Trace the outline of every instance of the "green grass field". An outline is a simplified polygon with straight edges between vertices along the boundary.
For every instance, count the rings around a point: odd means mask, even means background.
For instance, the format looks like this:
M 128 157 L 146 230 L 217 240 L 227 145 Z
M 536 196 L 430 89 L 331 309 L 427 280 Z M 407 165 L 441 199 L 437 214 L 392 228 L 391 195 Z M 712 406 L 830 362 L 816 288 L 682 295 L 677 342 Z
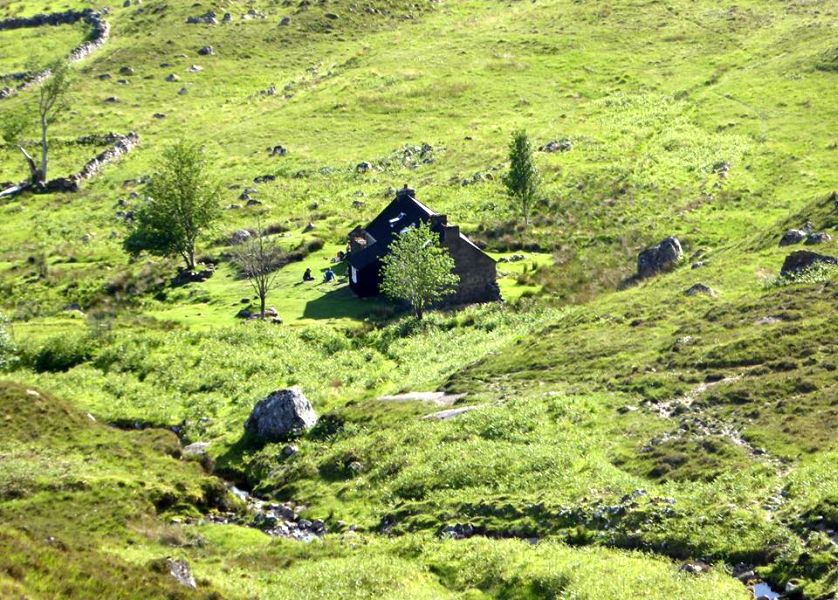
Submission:
M 838 363 L 838 270 L 824 267 L 794 282 L 777 278 L 785 256 L 798 248 L 838 256 L 838 41 L 838 8 L 827 0 L 716 2 L 676 0 L 496 2 L 492 0 L 283 3 L 266 0 L 226 0 L 218 5 L 150 1 L 110 7 L 111 39 L 75 65 L 70 107 L 52 129 L 51 176 L 73 173 L 103 146 L 76 143 L 84 135 L 137 131 L 141 145 L 73 194 L 28 194 L 0 201 L 0 305 L 12 343 L 0 390 L 0 594 L 10 598 L 558 598 L 743 599 L 755 594 L 733 575 L 748 569 L 788 597 L 826 600 L 838 594 Z M 372 219 L 404 183 L 497 258 L 525 257 L 497 264 L 504 303 L 433 312 L 420 323 L 390 301 L 355 299 L 340 268 L 336 284 L 319 281 L 351 229 Z M 204 143 L 224 192 L 222 222 L 200 242 L 200 257 L 219 266 L 208 281 L 175 287 L 176 260 L 126 256 L 124 212 L 136 209 L 161 149 L 183 138 Z M 255 298 L 228 260 L 233 231 L 270 225 L 281 247 L 306 255 L 282 268 L 269 299 L 283 323 L 244 322 L 235 315 Z M 254 528 L 206 522 L 201 515 L 240 507 L 226 491 L 220 475 L 264 497 L 303 505 L 305 518 L 325 520 L 330 534 L 309 544 L 267 536 Z M 271 390 L 299 384 L 321 417 L 321 425 L 296 441 L 299 453 L 286 458 L 281 444 L 253 445 L 242 426 L 254 404 Z M 543 183 L 527 229 L 501 183 L 512 132 L 525 127 L 536 146 L 567 137 L 571 151 L 535 154 Z M 85 39 L 81 25 L 0 31 L 0 76 L 44 65 Z M 641 248 L 678 235 L 686 256 L 676 271 L 627 286 Z M 436 390 L 467 394 L 455 405 L 478 407 L 449 420 L 422 419 L 441 408 L 428 402 L 383 402 L 381 395 Z M 53 3 L 0 0 L 0 18 L 100 6 L 86 1 Z M 777 247 L 782 232 L 808 223 L 834 240 L 817 246 Z M 0 182 L 19 182 L 28 172 L 16 146 L 1 144 Z M 181 586 L 154 565 L 169 555 L 190 562 L 198 589 Z M 32 109 L 37 87 L 0 102 L 0 119 Z M 181 455 L 181 444 L 208 441 L 214 472 Z M 186 25 L 186 19 L 210 11 L 233 14 L 230 23 Z M 468 525 L 476 536 L 452 540 L 444 532 Z M 716 295 L 684 295 L 699 281 Z M 698 561 L 708 566 L 698 575 L 679 568 Z M 245 189 L 262 204 L 247 206 L 238 198 Z M 25 135 L 34 148 L 38 133 L 35 121 Z M 269 155 L 277 143 L 289 149 L 286 157 Z M 412 148 L 432 145 L 423 162 Z M 317 281 L 301 282 L 308 267 Z

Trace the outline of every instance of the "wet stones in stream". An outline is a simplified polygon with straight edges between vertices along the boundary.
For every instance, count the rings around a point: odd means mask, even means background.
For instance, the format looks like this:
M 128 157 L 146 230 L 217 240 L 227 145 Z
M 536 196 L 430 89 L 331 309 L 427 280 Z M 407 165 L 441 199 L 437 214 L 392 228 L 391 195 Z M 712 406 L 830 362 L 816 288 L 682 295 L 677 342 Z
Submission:
M 308 520 L 300 517 L 300 507 L 291 503 L 278 503 L 266 501 L 257 498 L 245 491 L 230 485 L 230 491 L 240 500 L 246 504 L 247 510 L 245 514 L 233 513 L 213 513 L 206 516 L 209 522 L 221 524 L 234 524 L 258 529 L 271 536 L 287 538 L 305 542 L 310 542 L 327 534 L 327 528 L 325 522 L 318 520 Z

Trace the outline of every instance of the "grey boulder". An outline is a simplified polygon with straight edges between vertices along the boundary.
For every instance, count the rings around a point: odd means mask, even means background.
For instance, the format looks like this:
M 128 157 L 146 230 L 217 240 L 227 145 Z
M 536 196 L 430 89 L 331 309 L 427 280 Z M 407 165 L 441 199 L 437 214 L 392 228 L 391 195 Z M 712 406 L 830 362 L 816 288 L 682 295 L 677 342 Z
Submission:
M 246 433 L 264 441 L 281 441 L 293 436 L 298 436 L 315 425 L 317 421 L 317 416 L 310 402 L 305 396 L 299 387 L 276 390 L 257 403 L 246 422 L 244 426 Z
M 789 229 L 784 233 L 779 242 L 779 246 L 785 246 L 797 244 L 803 241 L 807 236 L 807 232 L 800 229 Z
M 825 243 L 831 241 L 832 237 L 826 232 L 811 232 L 807 237 L 804 244 L 811 245 Z
M 793 252 L 786 257 L 781 269 L 781 275 L 786 276 L 799 273 L 804 271 L 816 264 L 825 264 L 838 265 L 838 257 L 824 255 L 809 251 L 803 250 L 799 250 Z
M 683 251 L 679 240 L 675 237 L 667 237 L 657 245 L 646 249 L 641 252 L 638 257 L 638 262 L 637 273 L 640 278 L 647 278 L 659 273 L 672 270 L 683 257 Z

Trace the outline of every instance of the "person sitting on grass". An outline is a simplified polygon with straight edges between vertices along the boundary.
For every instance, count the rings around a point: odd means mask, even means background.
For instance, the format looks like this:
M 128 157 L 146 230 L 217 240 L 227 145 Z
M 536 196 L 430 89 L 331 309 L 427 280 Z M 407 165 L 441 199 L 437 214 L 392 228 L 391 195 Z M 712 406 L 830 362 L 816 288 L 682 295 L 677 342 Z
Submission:
M 312 277 L 311 269 L 307 267 L 303 275 L 303 280 L 304 282 L 309 281 L 313 281 L 314 279 L 313 275 Z
M 331 268 L 330 268 L 325 271 L 324 276 L 324 283 L 328 283 L 334 280 L 335 278 L 335 274 L 332 270 Z

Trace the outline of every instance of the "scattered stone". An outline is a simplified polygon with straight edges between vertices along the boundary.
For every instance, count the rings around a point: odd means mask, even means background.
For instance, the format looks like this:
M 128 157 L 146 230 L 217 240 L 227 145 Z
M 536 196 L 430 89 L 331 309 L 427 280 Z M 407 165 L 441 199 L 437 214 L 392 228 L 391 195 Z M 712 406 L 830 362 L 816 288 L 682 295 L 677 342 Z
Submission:
M 204 46 L 198 50 L 198 54 L 203 56 L 207 56 L 214 55 L 215 53 L 214 48 L 211 46 Z
M 227 23 L 232 22 L 233 18 L 231 13 L 228 12 L 223 15 L 223 22 Z
M 439 536 L 443 538 L 454 539 L 464 539 L 472 537 L 478 533 L 474 526 L 470 524 L 462 524 L 459 523 L 455 524 L 449 525 L 440 530 Z
M 298 435 L 314 426 L 317 421 L 317 416 L 311 404 L 298 386 L 293 388 L 276 390 L 257 403 L 243 427 L 247 433 L 265 441 L 278 441 L 294 435 Z
M 180 95 L 182 96 L 187 94 L 188 92 L 187 88 L 183 87 L 178 91 L 178 95 Z
M 193 588 L 197 588 L 197 585 L 189 565 L 186 561 L 171 558 L 167 558 L 166 562 L 170 575 L 175 578 L 176 581 L 182 585 Z
M 194 73 L 200 72 L 202 71 L 202 67 L 198 65 L 192 64 L 188 70 L 189 72 Z
M 109 80 L 113 77 L 111 75 L 107 73 L 103 73 L 98 76 L 98 79 L 101 80 L 106 81 L 104 80 Z
M 476 172 L 469 178 L 464 179 L 460 182 L 463 187 L 471 185 L 477 184 L 484 181 L 493 179 L 493 176 L 489 173 Z
M 807 235 L 805 242 L 806 245 L 812 245 L 824 243 L 828 242 L 832 240 L 831 236 L 826 232 L 812 232 Z
M 104 102 L 113 104 L 114 103 L 119 103 L 119 98 L 115 96 L 110 96 L 105 99 Z
M 640 278 L 645 278 L 650 277 L 659 273 L 669 271 L 673 269 L 683 257 L 683 251 L 679 240 L 675 237 L 668 237 L 657 245 L 646 249 L 641 252 L 638 257 L 638 264 L 637 273 Z
M 696 562 L 692 563 L 688 562 L 681 565 L 680 571 L 696 575 L 703 573 L 709 569 L 708 565 L 701 563 Z
M 799 229 L 790 229 L 784 233 L 779 242 L 780 247 L 797 244 L 803 241 L 807 236 L 807 232 Z
M 572 150 L 573 146 L 572 141 L 566 138 L 559 140 L 554 140 L 540 147 L 539 150 L 543 152 L 553 153 L 554 152 L 566 152 Z
M 290 444 L 283 447 L 281 453 L 283 457 L 288 458 L 297 454 L 299 451 L 298 445 Z
M 128 66 L 124 66 L 120 68 L 119 73 L 120 75 L 127 76 L 134 75 L 135 71 L 132 67 Z
M 282 26 L 286 26 L 290 25 L 291 19 L 289 16 L 285 16 L 279 21 L 279 25 Z
M 324 16 L 326 19 L 335 20 L 339 19 L 339 15 L 338 15 L 334 13 L 325 13 Z
M 685 295 L 690 296 L 695 296 L 700 294 L 704 294 L 713 297 L 717 296 L 716 291 L 706 285 L 702 283 L 696 283 L 689 288 L 685 291 Z
M 254 183 L 258 184 L 275 181 L 276 177 L 275 175 L 265 174 L 267 175 L 263 175 L 255 177 L 253 181 Z
M 202 441 L 190 444 L 186 446 L 182 449 L 182 455 L 191 457 L 194 456 L 198 457 L 206 454 L 211 443 Z
M 162 119 L 166 118 L 166 114 L 162 113 L 155 113 L 153 116 L 153 118 L 158 119 Z
M 722 161 L 713 165 L 713 170 L 721 179 L 725 179 L 728 175 L 731 168 L 731 165 L 727 162 Z
M 249 240 L 252 236 L 250 232 L 246 229 L 240 229 L 232 234 L 230 238 L 230 244 L 234 245 L 238 245 L 243 243 Z
M 372 165 L 368 162 L 362 162 L 357 165 L 355 169 L 357 173 L 366 173 L 372 169 Z
M 218 23 L 216 13 L 211 11 L 199 16 L 191 16 L 186 19 L 186 24 L 205 24 L 214 25 Z
M 303 229 L 303 233 L 308 233 L 314 230 L 315 228 L 314 224 L 310 221 Z
M 277 145 L 270 149 L 269 149 L 271 156 L 286 156 L 288 152 L 287 148 L 281 145 Z
M 793 252 L 786 257 L 781 269 L 781 275 L 785 276 L 799 273 L 817 264 L 827 264 L 838 265 L 838 257 L 828 256 L 805 250 L 799 250 Z
M 190 283 L 198 283 L 203 282 L 211 278 L 214 273 L 214 269 L 213 265 L 201 265 L 203 268 L 196 269 L 195 271 L 191 271 L 181 268 L 176 276 L 172 280 L 172 285 L 176 287 Z
M 179 81 L 179 77 L 175 74 L 169 74 L 166 78 L 167 83 L 168 82 L 175 82 Z

